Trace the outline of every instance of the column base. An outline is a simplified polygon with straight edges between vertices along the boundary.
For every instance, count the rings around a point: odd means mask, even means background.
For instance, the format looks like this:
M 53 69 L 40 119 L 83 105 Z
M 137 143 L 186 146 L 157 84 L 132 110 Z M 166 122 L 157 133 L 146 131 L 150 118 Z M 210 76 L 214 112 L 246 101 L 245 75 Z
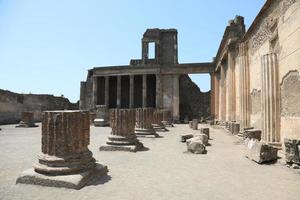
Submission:
M 135 134 L 133 134 L 127 137 L 122 136 L 112 135 L 109 136 L 107 141 L 106 144 L 101 145 L 99 149 L 101 151 L 124 151 L 135 152 L 140 150 L 144 148 L 143 144 L 137 139 Z
M 107 175 L 108 170 L 106 166 L 99 163 L 96 163 L 94 168 L 87 171 L 82 172 L 82 173 L 66 175 L 55 175 L 57 176 L 41 174 L 36 172 L 35 172 L 34 168 L 31 168 L 25 171 L 17 178 L 16 183 L 38 185 L 42 186 L 55 187 L 60 187 L 74 189 L 80 189 L 86 185 L 88 183 Z
M 162 124 L 163 125 L 156 124 L 152 124 L 153 127 L 155 131 L 162 132 L 170 131 Z
M 156 138 L 159 137 L 159 136 L 154 129 L 154 128 L 149 129 L 135 128 L 135 134 L 139 137 L 147 137 L 154 138 L 152 137 Z

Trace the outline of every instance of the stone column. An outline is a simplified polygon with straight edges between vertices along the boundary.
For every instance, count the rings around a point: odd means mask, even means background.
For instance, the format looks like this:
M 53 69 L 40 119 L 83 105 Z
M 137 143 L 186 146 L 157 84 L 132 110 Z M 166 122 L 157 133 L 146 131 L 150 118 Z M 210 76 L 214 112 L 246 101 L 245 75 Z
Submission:
M 105 79 L 105 104 L 106 108 L 109 108 L 109 76 L 106 76 Z
M 280 96 L 278 70 L 277 55 L 273 53 L 262 56 L 261 62 L 262 61 L 262 101 L 262 111 L 263 131 L 263 135 L 262 139 L 267 142 L 275 145 L 280 143 L 280 101 L 279 103 Z
M 173 127 L 172 118 L 172 112 L 169 110 L 164 109 L 163 111 L 162 109 L 163 115 L 163 122 L 166 127 Z
M 236 89 L 235 84 L 236 86 L 235 79 L 235 44 L 231 44 L 230 46 L 229 44 L 228 55 L 228 66 L 230 75 L 229 78 L 229 89 L 230 93 L 229 94 L 230 98 L 229 96 L 230 103 L 229 101 L 229 111 L 230 113 L 229 118 L 231 121 L 235 121 L 236 119 Z
M 142 106 L 143 108 L 147 107 L 147 76 L 145 73 L 142 77 Z
M 134 108 L 134 75 L 130 75 L 130 84 L 129 99 L 129 108 Z
M 147 136 L 154 137 L 152 136 L 157 137 L 159 136 L 155 131 L 152 124 L 153 124 L 153 117 L 154 109 L 152 108 L 137 108 L 136 111 L 136 120 L 135 133 L 139 136 L 143 136 L 145 137 Z
M 155 130 L 158 131 L 167 131 L 167 130 L 164 124 L 163 123 L 163 111 L 159 109 L 155 109 L 153 115 L 153 124 L 152 124 Z
M 227 110 L 226 108 L 227 104 L 226 99 L 227 101 L 226 95 L 227 97 L 226 92 L 227 92 L 226 89 L 226 83 L 225 66 L 223 65 L 221 65 L 221 100 L 220 104 L 222 104 L 222 106 L 220 106 L 220 110 L 221 116 L 222 121 L 226 121 L 226 110 Z
M 120 108 L 121 106 L 121 76 L 117 76 L 117 101 L 116 105 L 117 103 L 117 108 Z
M 18 127 L 26 127 L 24 128 L 33 127 L 39 127 L 35 124 L 34 119 L 34 112 L 22 112 L 21 115 L 21 120 L 19 124 L 20 125 L 15 126 Z
M 100 146 L 100 152 L 101 150 L 108 151 L 113 151 L 117 150 L 135 152 L 143 147 L 143 145 L 137 138 L 135 132 L 135 127 L 136 113 L 135 109 L 112 109 L 110 112 L 110 125 L 112 129 L 111 134 L 108 138 L 106 144 Z
M 179 99 L 179 75 L 174 75 L 173 78 L 173 118 L 175 121 L 179 121 L 180 117 L 179 108 L 179 102 L 180 104 Z
M 96 108 L 95 107 L 97 104 L 97 100 L 98 92 L 97 94 L 98 86 L 98 78 L 94 76 L 92 80 L 92 105 L 93 103 L 92 108 Z
M 47 111 L 43 113 L 42 126 L 42 152 L 38 158 L 38 162 L 33 165 L 34 170 L 25 171 L 17 180 L 17 183 L 37 184 L 39 185 L 57 187 L 65 187 L 78 189 L 84 186 L 87 182 L 96 177 L 100 177 L 107 173 L 107 167 L 96 163 L 95 159 L 93 158 L 92 153 L 88 148 L 89 142 L 90 130 L 89 111 Z
M 156 77 L 156 108 L 162 108 L 163 104 L 162 106 L 162 88 L 161 83 L 162 85 L 161 80 L 161 74 L 157 74 Z
M 239 47 L 239 53 L 240 71 L 240 80 L 241 78 L 240 93 L 241 117 L 241 122 L 240 127 L 242 131 L 245 128 L 250 127 L 250 88 L 249 90 L 250 85 L 248 57 L 248 51 L 247 44 L 243 43 L 241 43 Z

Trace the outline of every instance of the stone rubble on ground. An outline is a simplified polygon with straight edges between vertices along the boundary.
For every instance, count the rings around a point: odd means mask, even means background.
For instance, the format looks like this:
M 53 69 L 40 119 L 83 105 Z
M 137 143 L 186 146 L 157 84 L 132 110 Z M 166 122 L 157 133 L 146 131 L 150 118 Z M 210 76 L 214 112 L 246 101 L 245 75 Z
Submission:
M 247 144 L 246 157 L 260 164 L 267 162 L 276 161 L 277 159 L 277 149 L 267 144 L 260 142 L 259 141 L 255 139 L 251 139 Z

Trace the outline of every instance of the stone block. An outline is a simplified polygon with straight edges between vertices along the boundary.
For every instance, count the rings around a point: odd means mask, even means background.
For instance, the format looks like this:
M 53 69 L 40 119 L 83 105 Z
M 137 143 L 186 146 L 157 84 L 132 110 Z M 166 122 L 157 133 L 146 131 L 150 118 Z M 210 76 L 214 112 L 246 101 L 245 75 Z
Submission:
M 245 130 L 244 135 L 245 140 L 247 138 L 252 139 L 256 139 L 260 141 L 261 139 L 261 130 L 257 129 L 247 129 L 249 130 Z
M 95 118 L 97 119 L 94 119 L 94 126 L 97 127 L 102 127 L 106 126 L 107 121 L 106 123 L 104 119 Z
M 267 144 L 260 142 L 259 141 L 255 139 L 251 139 L 248 143 L 246 155 L 246 157 L 260 164 L 267 162 L 276 161 L 277 159 L 277 152 L 278 150 Z
M 206 146 L 209 144 L 208 141 L 208 136 L 205 134 L 200 134 L 202 133 L 198 134 L 194 134 L 194 138 L 198 139 L 199 140 Z
M 180 138 L 181 140 L 181 142 L 187 142 L 185 141 L 191 138 L 193 138 L 193 134 L 189 133 L 187 134 L 182 134 Z
M 236 135 L 239 134 L 240 128 L 240 124 L 236 122 L 232 123 L 232 129 L 231 130 L 232 134 Z
M 205 145 L 202 143 L 203 142 L 198 139 L 200 138 L 191 138 L 187 143 L 187 151 L 195 154 L 206 154 L 207 151 L 206 150 Z
M 198 130 L 198 119 L 193 119 L 192 122 L 192 129 L 194 130 Z
M 210 132 L 209 128 L 201 128 L 200 131 L 200 133 L 205 134 L 209 137 L 207 138 L 210 139 Z
M 292 164 L 294 163 L 300 165 L 300 160 L 299 156 L 300 148 L 300 140 L 292 139 L 285 138 L 284 140 L 285 152 L 286 161 L 288 164 Z

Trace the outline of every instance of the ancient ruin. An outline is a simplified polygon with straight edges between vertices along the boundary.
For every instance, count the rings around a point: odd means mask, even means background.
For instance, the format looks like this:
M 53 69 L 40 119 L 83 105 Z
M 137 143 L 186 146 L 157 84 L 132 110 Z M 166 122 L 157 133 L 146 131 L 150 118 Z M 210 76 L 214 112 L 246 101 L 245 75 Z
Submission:
M 115 150 L 128 151 L 135 152 L 142 149 L 143 148 L 143 144 L 137 139 L 135 132 L 136 113 L 135 109 L 112 109 L 110 112 L 110 126 L 112 129 L 111 134 L 108 138 L 108 141 L 104 144 L 100 146 L 100 150 L 107 151 L 117 151 Z
M 107 173 L 107 167 L 96 162 L 92 155 L 92 153 L 88 148 L 90 141 L 90 128 L 89 113 L 86 111 L 48 111 L 43 114 L 42 127 L 42 152 L 38 156 L 38 162 L 33 165 L 33 168 L 23 172 L 17 180 L 17 183 L 32 184 L 54 187 L 64 187 L 68 188 L 79 189 L 84 186 L 87 182 L 96 177 L 100 178 Z
M 20 125 L 15 126 L 18 127 L 27 127 L 25 128 L 32 127 L 37 127 L 36 123 L 35 125 L 34 117 L 34 113 L 32 112 L 22 112 L 21 115 L 21 120 L 19 124 Z
M 156 132 L 152 125 L 154 121 L 153 122 L 154 110 L 153 108 L 137 108 L 136 111 L 136 119 L 135 132 L 137 136 L 144 137 L 157 137 L 159 136 Z

